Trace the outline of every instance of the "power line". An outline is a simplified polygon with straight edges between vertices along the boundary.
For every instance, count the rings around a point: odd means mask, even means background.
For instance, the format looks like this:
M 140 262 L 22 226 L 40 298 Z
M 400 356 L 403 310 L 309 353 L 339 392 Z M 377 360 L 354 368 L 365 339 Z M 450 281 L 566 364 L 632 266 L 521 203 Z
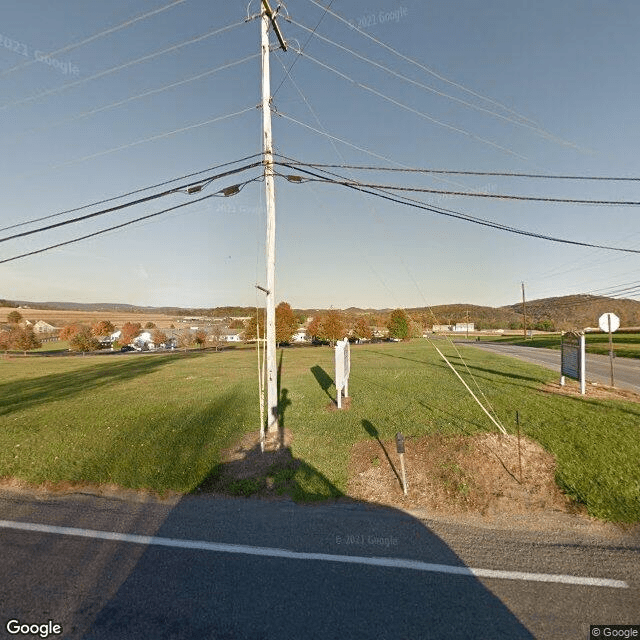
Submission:
M 127 149 L 145 143 L 162 139 L 180 133 L 234 117 L 235 117 L 256 109 L 255 105 L 233 113 L 228 114 L 204 121 L 152 136 L 135 141 L 109 149 L 71 160 L 49 166 L 39 172 L 28 174 L 22 174 L 22 177 L 34 175 L 39 175 L 43 171 L 55 169 L 81 163 L 99 157 Z
M 410 167 L 371 150 L 357 145 L 337 136 L 330 134 L 324 130 L 320 130 L 306 123 L 302 122 L 283 112 L 278 110 L 273 110 L 274 115 L 281 117 L 322 136 L 326 137 L 330 140 L 339 142 L 351 148 L 364 153 L 368 155 L 385 161 L 395 163 L 398 167 L 411 171 Z M 462 187 L 462 184 L 442 178 L 436 177 L 435 179 L 441 182 L 446 182 Z M 349 168 L 351 165 L 340 165 L 344 168 Z M 281 156 L 293 163 L 296 162 Z M 281 154 L 274 154 L 277 156 Z
M 36 127 L 28 130 L 22 133 L 37 132 L 41 132 L 57 126 L 71 123 L 76 121 L 123 105 L 151 95 L 155 95 L 170 89 L 195 81 L 256 58 L 260 56 L 259 52 L 243 58 L 206 71 L 188 78 L 155 88 L 103 106 L 92 109 L 41 127 Z
M 75 243 L 115 230 L 128 226 L 140 221 L 149 219 L 171 211 L 198 203 L 213 197 L 220 197 L 225 194 L 219 192 L 171 207 L 116 225 L 79 237 L 73 239 L 58 243 L 39 249 L 1 260 L 0 264 L 2 264 L 41 253 L 67 245 Z M 246 181 L 241 185 L 237 185 L 239 190 L 251 182 L 261 179 L 261 175 L 257 177 Z
M 287 70 L 285 66 L 285 75 L 276 89 L 272 94 L 271 99 L 273 100 L 281 87 L 285 81 L 287 76 L 292 79 L 290 75 L 291 71 L 299 59 L 301 54 L 298 53 L 291 64 Z M 316 31 L 327 14 L 328 9 L 330 8 L 334 1 L 335 0 L 331 0 L 314 28 L 304 44 L 300 50 L 304 50 L 309 43 L 313 35 Z M 291 22 L 291 18 L 284 18 L 288 21 Z
M 70 44 L 44 55 L 43 58 L 48 58 L 52 56 L 61 54 L 77 48 L 83 45 L 127 27 L 135 23 L 162 12 L 186 1 L 187 0 L 175 0 L 169 4 L 131 19 L 93 35 L 79 42 Z M 38 59 L 34 59 L 22 63 L 4 71 L 0 72 L 0 77 L 35 63 Z
M 199 36 L 193 38 L 124 63 L 97 73 L 93 75 L 39 93 L 22 99 L 0 105 L 1 110 L 20 105 L 52 95 L 119 71 L 176 50 L 237 27 L 242 26 L 245 22 L 241 21 L 221 28 L 215 29 Z
M 352 180 L 337 180 L 325 178 L 307 178 L 304 180 L 320 182 L 330 182 L 347 186 L 358 185 L 356 186 L 392 191 L 400 191 L 422 193 L 442 194 L 456 196 L 477 197 L 510 200 L 557 203 L 591 205 L 640 206 L 640 201 L 589 200 L 585 199 L 575 199 L 551 197 L 524 196 L 508 194 L 499 194 L 479 192 L 464 192 L 432 189 L 428 188 L 397 186 L 398 185 L 387 185 L 376 183 L 368 183 Z
M 597 248 L 628 253 L 640 254 L 640 250 L 594 244 L 561 238 L 524 230 L 449 209 L 433 206 L 415 199 L 388 193 L 383 189 L 377 189 L 358 186 L 343 179 L 334 181 L 326 179 L 325 183 L 333 183 L 394 202 L 446 216 L 523 236 L 531 237 L 554 242 L 578 246 Z M 298 170 L 317 178 L 324 177 L 299 167 Z M 282 166 L 287 166 L 287 163 L 278 163 Z
M 405 110 L 421 117 L 439 126 L 461 134 L 475 140 L 496 148 L 522 160 L 529 161 L 529 158 L 497 143 L 438 119 L 424 112 L 409 106 L 371 87 L 356 80 L 352 77 L 300 50 L 296 50 L 292 46 L 292 50 L 297 51 L 306 58 L 357 86 Z
M 537 174 L 510 172 L 473 171 L 457 170 L 451 170 L 427 168 L 407 168 L 342 164 L 342 165 L 315 163 L 307 163 L 299 162 L 305 166 L 319 168 L 334 168 L 364 170 L 378 171 L 423 173 L 434 174 L 486 176 L 545 179 L 597 181 L 640 181 L 640 177 L 598 176 L 572 175 L 546 174 Z
M 242 172 L 255 167 L 261 166 L 262 162 L 260 161 L 224 172 L 220 174 L 204 178 L 198 181 L 183 185 L 138 199 L 95 212 L 94 212 L 35 229 L 18 233 L 4 238 L 0 238 L 0 242 L 4 242 L 15 239 L 39 233 L 82 221 L 117 211 L 150 201 L 188 189 L 197 184 L 201 189 L 203 183 L 207 185 L 215 180 Z
M 524 127 L 537 133 L 548 139 L 553 140 L 563 145 L 575 147 L 574 144 L 557 137 L 541 128 L 510 116 L 506 116 L 497 112 L 461 99 L 436 89 L 430 86 L 413 79 L 359 53 L 320 34 L 316 33 L 316 29 L 312 30 L 304 25 L 289 17 L 286 20 L 310 33 L 309 39 L 314 35 L 321 40 L 349 53 L 355 57 L 368 63 L 406 82 L 442 97 L 458 103 L 475 110 L 482 112 L 509 122 L 515 125 Z
M 367 38 L 403 60 L 416 66 L 432 76 L 461 90 L 475 97 L 486 101 L 506 111 L 523 120 L 531 123 L 537 125 L 534 121 L 497 101 L 491 98 L 482 95 L 440 74 L 423 64 L 401 53 L 395 49 L 366 32 L 353 25 L 343 17 L 318 3 L 316 0 L 307 0 L 316 6 L 326 11 L 330 15 L 361 35 Z
M 261 153 L 256 153 L 239 159 L 214 166 L 201 171 L 195 172 L 145 187 L 123 194 L 56 213 L 15 224 L 0 229 L 0 232 L 38 222 L 67 214 L 72 213 L 127 197 L 146 191 L 164 186 L 171 183 L 183 180 L 233 164 L 237 164 L 261 155 Z

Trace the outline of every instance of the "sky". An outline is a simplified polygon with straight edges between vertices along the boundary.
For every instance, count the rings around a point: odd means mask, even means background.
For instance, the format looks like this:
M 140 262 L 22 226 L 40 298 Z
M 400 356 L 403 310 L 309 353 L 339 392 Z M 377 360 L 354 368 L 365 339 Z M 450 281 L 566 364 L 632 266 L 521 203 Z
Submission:
M 635 0 L 491 1 L 354 0 L 350 2 L 323 0 L 290 0 L 280 8 L 278 21 L 289 50 L 279 50 L 273 33 L 270 59 L 274 153 L 302 162 L 340 165 L 331 169 L 343 179 L 425 189 L 590 200 L 640 201 L 640 181 L 579 181 L 350 169 L 344 165 L 554 175 L 640 177 L 639 5 Z M 5 0 L 0 35 L 0 128 L 3 145 L 0 197 L 0 239 L 105 208 L 105 204 L 27 224 L 23 223 L 123 195 L 116 205 L 154 192 L 128 193 L 211 168 L 203 177 L 255 161 L 262 144 L 259 2 L 190 0 L 115 0 L 105 3 Z M 276 298 L 298 308 L 388 308 L 460 303 L 497 306 L 519 302 L 524 281 L 528 299 L 583 293 L 606 294 L 640 281 L 640 254 L 578 246 L 514 234 L 386 200 L 340 185 L 316 181 L 295 183 L 276 177 Z M 199 194 L 178 193 L 83 221 L 0 242 L 0 261 L 99 231 L 185 202 L 194 204 L 78 242 L 0 264 L 0 298 L 36 301 L 114 302 L 153 306 L 205 307 L 265 304 L 255 285 L 265 283 L 265 199 L 260 167 L 213 181 Z M 538 234 L 585 243 L 640 250 L 638 207 L 540 202 L 406 192 L 420 202 Z M 244 185 L 237 195 L 196 200 L 236 184 Z M 310 175 L 277 165 L 280 174 Z

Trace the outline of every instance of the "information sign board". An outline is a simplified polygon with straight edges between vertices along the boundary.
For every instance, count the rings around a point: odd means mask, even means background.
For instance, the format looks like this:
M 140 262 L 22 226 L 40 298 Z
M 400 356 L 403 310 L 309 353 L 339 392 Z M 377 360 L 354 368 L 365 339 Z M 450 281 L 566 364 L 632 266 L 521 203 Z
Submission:
M 585 394 L 585 339 L 584 334 L 573 332 L 569 332 L 562 335 L 561 352 L 561 377 L 560 384 L 564 386 L 564 380 L 565 376 L 580 381 L 581 394 Z

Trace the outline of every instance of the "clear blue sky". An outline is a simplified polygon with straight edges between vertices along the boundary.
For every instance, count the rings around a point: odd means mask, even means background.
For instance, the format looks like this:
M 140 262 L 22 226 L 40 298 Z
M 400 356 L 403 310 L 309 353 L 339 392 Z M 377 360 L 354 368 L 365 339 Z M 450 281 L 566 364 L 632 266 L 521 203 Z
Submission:
M 640 176 L 639 4 L 634 0 L 611 2 L 578 0 L 421 2 L 417 0 L 333 1 L 331 9 L 379 41 L 374 42 L 331 15 L 325 15 L 312 38 L 301 25 L 314 29 L 324 12 L 310 0 L 290 0 L 286 6 L 293 23 L 280 18 L 282 32 L 293 48 L 305 48 L 287 78 L 283 72 L 297 59 L 294 50 L 272 54 L 273 133 L 276 152 L 308 162 L 421 167 L 438 169 L 627 176 Z M 211 74 L 207 72 L 259 53 L 259 21 L 245 22 L 247 3 L 188 0 L 72 48 L 67 47 L 172 3 L 168 0 L 51 3 L 47 0 L 5 0 L 0 31 L 0 125 L 3 144 L 0 202 L 2 228 L 76 207 L 260 152 L 261 146 L 260 61 L 257 56 Z M 279 178 L 276 185 L 277 227 L 277 298 L 297 307 L 408 307 L 460 302 L 495 306 L 518 302 L 522 280 L 529 298 L 613 289 L 623 283 L 640 281 L 640 256 L 564 245 L 514 235 L 416 210 L 333 185 L 312 183 L 293 184 Z M 215 306 L 256 304 L 255 282 L 264 283 L 264 184 L 254 181 L 233 198 L 216 198 L 82 242 L 0 265 L 0 296 L 8 299 L 122 302 L 143 305 Z M 639 208 L 547 204 L 419 194 L 427 202 L 539 233 L 591 243 L 640 248 Z M 385 174 L 341 170 L 343 176 L 431 188 L 609 200 L 640 200 L 640 183 L 585 183 L 482 177 Z M 99 230 L 195 197 L 179 195 L 26 238 L 0 243 L 0 259 Z M 256 169 L 212 184 L 203 195 L 258 175 Z M 136 60 L 236 23 L 231 29 L 145 60 Z M 318 36 L 373 60 L 414 82 L 377 68 Z M 440 78 L 384 48 L 381 42 L 435 72 Z M 61 50 L 50 65 L 42 61 L 43 54 Z

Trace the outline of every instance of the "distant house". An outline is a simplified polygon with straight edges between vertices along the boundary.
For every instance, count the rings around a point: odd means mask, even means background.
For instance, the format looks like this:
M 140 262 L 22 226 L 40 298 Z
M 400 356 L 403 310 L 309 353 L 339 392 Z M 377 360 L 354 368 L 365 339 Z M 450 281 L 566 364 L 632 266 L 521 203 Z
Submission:
M 240 342 L 242 341 L 240 333 L 233 331 L 223 331 L 220 336 L 220 339 L 227 342 Z
M 292 337 L 291 342 L 296 343 L 304 343 L 311 342 L 311 338 L 308 334 L 306 328 L 302 327 L 296 331 Z
M 55 333 L 59 331 L 59 327 L 56 327 L 42 320 L 38 320 L 33 326 L 33 331 L 36 333 Z
M 449 332 L 454 330 L 454 329 L 453 325 L 433 325 L 432 329 L 434 333 Z
M 469 331 L 473 332 L 474 330 L 474 323 L 472 322 L 470 323 L 456 323 L 456 324 L 453 330 L 456 332 L 465 332 Z
M 151 350 L 155 349 L 155 345 L 152 340 L 150 332 L 145 331 L 140 334 L 133 340 L 132 344 L 136 349 L 141 350 Z

